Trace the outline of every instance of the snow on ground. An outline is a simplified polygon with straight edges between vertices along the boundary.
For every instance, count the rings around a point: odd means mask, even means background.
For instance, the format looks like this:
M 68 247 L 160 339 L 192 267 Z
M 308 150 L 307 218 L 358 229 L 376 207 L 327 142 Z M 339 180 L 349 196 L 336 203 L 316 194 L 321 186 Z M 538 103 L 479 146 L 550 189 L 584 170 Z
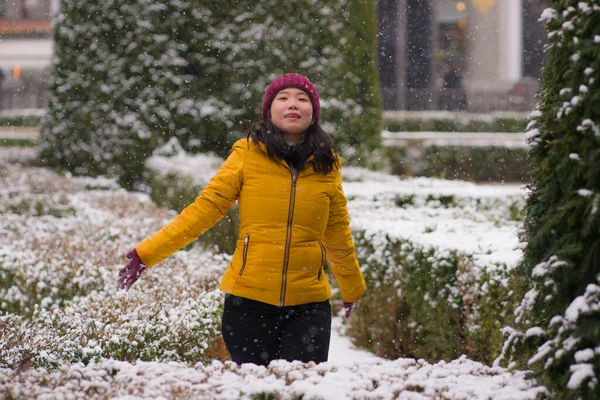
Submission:
M 500 367 L 489 367 L 464 357 L 448 362 L 429 363 L 423 360 L 405 359 L 385 360 L 365 351 L 354 348 L 345 333 L 343 320 L 337 315 L 334 319 L 329 362 L 318 365 L 275 361 L 267 368 L 250 365 L 237 366 L 228 362 L 215 361 L 209 364 L 190 365 L 177 362 L 141 362 L 131 363 L 113 360 L 103 360 L 96 364 L 63 364 L 59 370 L 49 371 L 42 368 L 0 369 L 0 397 L 28 399 L 81 398 L 115 398 L 130 399 L 153 398 L 205 398 L 226 399 L 267 398 L 270 393 L 282 399 L 350 399 L 527 399 L 546 398 L 547 390 L 527 378 L 527 373 L 520 371 L 512 372 Z M 493 259 L 514 263 L 519 256 L 516 237 L 518 223 L 496 223 L 495 214 L 501 206 L 497 199 L 514 198 L 517 204 L 524 199 L 524 190 L 517 185 L 476 185 L 471 183 L 420 178 L 405 179 L 346 166 L 343 172 L 346 180 L 344 187 L 348 198 L 353 227 L 408 238 L 417 243 L 476 252 L 480 260 Z M 82 219 L 103 219 L 104 215 L 92 215 L 97 206 L 86 207 L 84 203 L 98 201 L 94 196 L 86 196 L 84 192 L 71 193 L 67 190 L 64 195 L 77 210 Z M 0 148 L 0 164 L 9 169 L 19 155 L 31 160 L 31 152 Z M 183 157 L 178 163 L 192 166 L 198 172 L 197 165 L 214 165 L 213 159 L 189 163 Z M 459 207 L 442 207 L 439 196 L 452 196 Z M 406 198 L 415 195 L 412 205 L 400 207 L 395 204 L 397 197 Z M 52 175 L 50 171 L 37 169 L 34 175 L 38 181 Z M 121 196 L 131 196 L 132 203 L 140 201 L 140 196 L 115 189 Z M 98 186 L 104 186 L 103 199 L 113 190 L 103 179 Z M 20 189 L 27 190 L 26 182 L 14 182 Z M 94 179 L 86 178 L 86 186 L 94 187 Z M 72 179 L 68 176 L 61 178 L 63 183 Z M 52 218 L 45 218 L 46 223 L 52 223 Z M 65 222 L 57 217 L 56 224 Z M 78 187 L 84 186 L 78 177 Z M 185 168 L 176 173 L 186 173 Z
M 336 364 L 345 365 L 363 361 L 380 359 L 380 358 L 371 353 L 364 350 L 358 349 L 353 345 L 348 337 L 344 335 L 345 329 L 342 318 L 338 316 L 332 318 L 332 327 L 330 347 L 328 357 L 329 362 Z

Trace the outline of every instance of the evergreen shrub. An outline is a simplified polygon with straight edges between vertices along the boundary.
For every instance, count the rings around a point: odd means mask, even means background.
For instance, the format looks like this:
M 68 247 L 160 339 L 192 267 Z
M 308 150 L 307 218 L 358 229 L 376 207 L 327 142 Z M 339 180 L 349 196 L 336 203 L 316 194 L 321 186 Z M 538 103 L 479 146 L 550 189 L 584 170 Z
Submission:
M 104 291 L 92 293 L 87 296 L 74 299 L 63 308 L 46 309 L 39 307 L 29 320 L 17 320 L 14 313 L 7 319 L 0 319 L 0 326 L 2 350 L 0 354 L 0 367 L 16 367 L 21 360 L 29 358 L 36 367 L 56 368 L 66 362 L 86 364 L 108 358 L 131 362 L 142 361 L 179 361 L 191 363 L 209 362 L 213 359 L 227 359 L 220 336 L 220 319 L 216 317 L 222 313 L 222 297 L 218 291 L 207 293 L 200 292 L 193 296 L 185 296 L 169 287 L 154 289 L 151 296 L 121 292 L 111 293 Z
M 549 7 L 541 14 L 548 34 L 548 43 L 545 48 L 545 66 L 543 70 L 539 109 L 532 117 L 527 134 L 531 144 L 532 179 L 531 190 L 525 209 L 523 240 L 526 244 L 523 262 L 518 268 L 520 285 L 515 288 L 523 300 L 515 312 L 515 321 L 505 329 L 506 336 L 505 350 L 497 360 L 498 364 L 530 369 L 559 398 L 598 399 L 600 395 L 600 232 L 600 54 L 600 4 L 596 1 L 549 0 Z
M 41 157 L 47 165 L 86 175 L 108 174 L 119 176 L 122 184 L 131 188 L 142 179 L 145 159 L 158 147 L 175 135 L 189 152 L 213 151 L 223 156 L 254 120 L 259 120 L 263 93 L 269 82 L 281 73 L 295 71 L 305 75 L 315 82 L 321 94 L 325 127 L 348 158 L 360 161 L 361 157 L 378 146 L 381 127 L 381 114 L 375 53 L 376 27 L 375 4 L 373 0 L 341 0 L 280 2 L 275 0 L 226 2 L 209 0 L 169 0 L 159 3 L 147 0 L 97 2 L 91 0 L 71 1 L 64 1 L 54 31 L 55 54 L 46 116 L 43 121 Z

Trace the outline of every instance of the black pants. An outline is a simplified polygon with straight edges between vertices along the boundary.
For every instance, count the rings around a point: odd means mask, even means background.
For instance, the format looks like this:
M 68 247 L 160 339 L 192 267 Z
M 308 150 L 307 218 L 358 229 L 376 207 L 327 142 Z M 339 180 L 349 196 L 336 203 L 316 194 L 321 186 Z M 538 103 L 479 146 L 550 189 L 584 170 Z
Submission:
M 279 307 L 245 298 L 227 294 L 225 298 L 224 309 L 222 320 L 222 334 L 227 348 L 233 361 L 239 364 L 246 363 L 253 363 L 259 365 L 268 365 L 270 361 L 277 359 L 294 360 L 305 362 L 313 361 L 317 363 L 327 361 L 328 356 L 331 328 L 331 309 L 329 301 L 284 307 Z

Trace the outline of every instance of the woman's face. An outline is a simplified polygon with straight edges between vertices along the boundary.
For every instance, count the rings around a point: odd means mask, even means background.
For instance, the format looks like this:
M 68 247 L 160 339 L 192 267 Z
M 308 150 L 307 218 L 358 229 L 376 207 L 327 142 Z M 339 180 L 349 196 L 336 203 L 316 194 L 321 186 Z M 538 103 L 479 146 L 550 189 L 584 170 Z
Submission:
M 295 88 L 287 88 L 280 91 L 273 100 L 270 110 L 271 119 L 272 123 L 284 133 L 284 138 L 293 142 L 297 142 L 301 140 L 304 133 L 313 122 L 313 108 L 308 94 L 302 90 Z

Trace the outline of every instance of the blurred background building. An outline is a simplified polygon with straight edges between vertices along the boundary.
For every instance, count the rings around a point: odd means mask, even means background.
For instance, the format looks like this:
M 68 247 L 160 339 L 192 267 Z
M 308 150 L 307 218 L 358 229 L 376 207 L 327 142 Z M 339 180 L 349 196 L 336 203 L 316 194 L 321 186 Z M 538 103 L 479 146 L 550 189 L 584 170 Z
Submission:
M 45 95 L 47 85 L 48 71 L 52 54 L 51 27 L 51 19 L 59 12 L 59 0 L 0 0 L 0 110 L 7 109 L 17 109 L 40 108 L 44 107 Z
M 543 29 L 538 20 L 545 5 L 544 0 L 378 0 L 378 47 L 380 78 L 384 110 L 462 110 L 480 112 L 504 110 L 527 111 L 534 108 L 534 97 L 540 74 L 544 36 Z M 0 109 L 43 108 L 48 74 L 52 53 L 51 22 L 59 10 L 59 0 L 0 0 Z
M 379 33 L 378 44 L 380 75 L 384 110 L 464 110 L 479 112 L 503 110 L 526 111 L 534 108 L 534 97 L 542 64 L 542 49 L 544 41 L 543 27 L 538 20 L 545 6 L 545 0 L 378 0 Z

